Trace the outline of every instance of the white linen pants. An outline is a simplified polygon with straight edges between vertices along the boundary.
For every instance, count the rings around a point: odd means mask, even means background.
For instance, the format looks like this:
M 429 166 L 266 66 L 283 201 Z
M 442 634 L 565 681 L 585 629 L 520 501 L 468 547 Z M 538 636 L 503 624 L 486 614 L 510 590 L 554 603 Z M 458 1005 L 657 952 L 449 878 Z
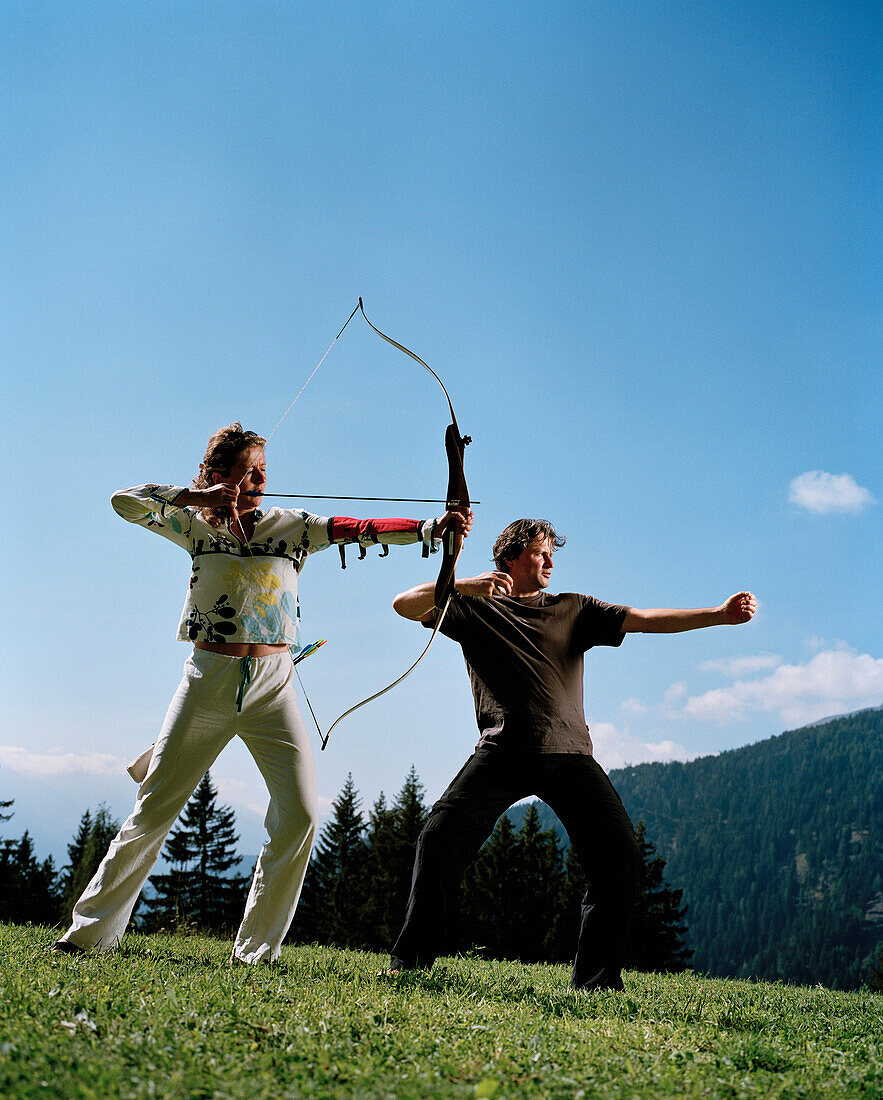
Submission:
M 64 938 L 85 949 L 111 950 L 119 944 L 137 899 L 167 835 L 190 795 L 226 744 L 238 735 L 252 754 L 267 785 L 271 799 L 265 820 L 268 838 L 259 855 L 241 926 L 234 941 L 233 958 L 246 963 L 276 960 L 294 915 L 310 856 L 317 820 L 317 796 L 315 766 L 309 739 L 296 702 L 291 657 L 287 651 L 260 658 L 241 659 L 195 649 L 184 665 L 183 677 L 169 708 L 132 813 L 112 842 L 96 874 L 74 907 L 72 924 Z

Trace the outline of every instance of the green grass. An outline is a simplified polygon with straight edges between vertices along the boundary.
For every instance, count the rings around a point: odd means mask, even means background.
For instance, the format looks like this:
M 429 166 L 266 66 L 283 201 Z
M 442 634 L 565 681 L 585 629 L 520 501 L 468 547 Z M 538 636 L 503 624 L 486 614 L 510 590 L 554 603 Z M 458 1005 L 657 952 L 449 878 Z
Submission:
M 883 1093 L 883 996 L 779 985 L 629 973 L 625 993 L 580 994 L 567 989 L 568 969 L 468 959 L 444 959 L 429 972 L 392 979 L 378 976 L 386 957 L 319 947 L 287 948 L 276 967 L 229 968 L 229 943 L 208 938 L 131 935 L 117 955 L 59 956 L 48 952 L 55 933 L 45 928 L 0 926 L 0 1095 L 7 1097 L 270 1098 L 305 1097 L 407 1100 L 411 1098 L 663 1098 L 880 1097 Z

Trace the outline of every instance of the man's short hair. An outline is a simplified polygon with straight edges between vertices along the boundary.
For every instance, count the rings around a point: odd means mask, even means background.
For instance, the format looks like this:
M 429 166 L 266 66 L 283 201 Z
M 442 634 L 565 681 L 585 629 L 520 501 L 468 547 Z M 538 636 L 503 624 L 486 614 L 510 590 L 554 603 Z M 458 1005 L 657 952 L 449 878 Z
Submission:
M 565 536 L 559 535 L 549 521 L 524 518 L 510 523 L 501 533 L 494 544 L 493 551 L 494 561 L 498 570 L 508 572 L 507 563 L 518 557 L 524 550 L 538 539 L 548 540 L 556 551 L 565 544 Z

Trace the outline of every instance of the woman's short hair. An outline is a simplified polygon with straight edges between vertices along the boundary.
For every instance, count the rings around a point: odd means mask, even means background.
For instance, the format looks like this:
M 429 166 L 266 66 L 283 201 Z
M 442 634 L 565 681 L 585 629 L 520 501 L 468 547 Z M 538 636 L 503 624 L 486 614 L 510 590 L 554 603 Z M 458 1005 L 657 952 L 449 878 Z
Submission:
M 497 570 L 508 572 L 508 563 L 518 557 L 524 550 L 538 539 L 548 540 L 555 550 L 565 545 L 565 536 L 558 534 L 550 522 L 543 520 L 525 518 L 511 522 L 501 533 L 493 546 L 493 555 Z
M 204 457 L 197 476 L 194 480 L 194 487 L 198 489 L 210 488 L 214 483 L 211 475 L 218 473 L 224 476 L 230 473 L 239 456 L 244 450 L 265 445 L 266 439 L 253 432 L 244 430 L 240 422 L 236 422 L 216 430 L 209 439 Z
M 230 473 L 242 452 L 251 448 L 265 446 L 266 439 L 254 432 L 244 430 L 240 422 L 234 422 L 215 431 L 209 439 L 204 457 L 192 486 L 197 489 L 210 488 L 214 483 L 213 477 L 215 473 L 225 476 Z M 209 524 L 216 527 L 220 525 L 227 514 L 228 509 L 202 509 L 203 516 Z

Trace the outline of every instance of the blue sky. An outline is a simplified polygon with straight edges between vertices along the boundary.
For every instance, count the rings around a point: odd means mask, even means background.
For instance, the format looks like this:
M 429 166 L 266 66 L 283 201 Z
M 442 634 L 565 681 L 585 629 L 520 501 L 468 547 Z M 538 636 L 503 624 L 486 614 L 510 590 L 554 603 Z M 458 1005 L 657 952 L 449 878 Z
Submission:
M 104 801 L 123 818 L 135 792 L 121 768 L 155 737 L 187 650 L 173 639 L 189 569 L 181 551 L 118 519 L 107 504 L 114 488 L 151 481 L 186 484 L 213 429 L 234 419 L 268 434 L 362 295 L 371 320 L 426 359 L 446 382 L 469 446 L 466 470 L 479 513 L 459 571 L 483 572 L 496 534 L 513 517 L 541 514 L 567 534 L 552 586 L 638 606 L 707 606 L 750 586 L 761 605 L 752 625 L 671 637 L 637 637 L 587 658 L 586 707 L 602 764 L 685 758 L 736 747 L 825 716 L 883 702 L 880 632 L 880 104 L 879 10 L 862 3 L 348 3 L 14 3 L 0 2 L 3 95 L 0 99 L 0 344 L 3 402 L 13 441 L 3 536 L 9 578 L 2 660 L 0 798 L 16 798 L 5 836 L 30 828 L 39 852 L 60 855 L 83 810 Z M 354 319 L 273 438 L 268 453 L 271 486 L 281 491 L 425 497 L 444 494 L 446 405 L 432 378 Z M 340 567 L 336 551 L 311 559 L 300 581 L 306 632 L 329 643 L 301 667 L 323 727 L 353 702 L 393 679 L 418 655 L 424 633 L 391 613 L 391 597 L 436 572 L 411 548 Z M 459 650 L 442 638 L 404 685 L 342 723 L 317 763 L 325 808 L 351 772 L 366 804 L 398 790 L 411 763 L 436 798 L 476 740 L 471 700 Z M 230 747 L 212 770 L 223 798 L 235 808 L 245 851 L 257 850 L 266 796 L 245 750 Z M 421 506 L 389 506 L 377 514 L 426 514 Z M 371 514 L 371 506 L 341 505 L 335 511 Z

